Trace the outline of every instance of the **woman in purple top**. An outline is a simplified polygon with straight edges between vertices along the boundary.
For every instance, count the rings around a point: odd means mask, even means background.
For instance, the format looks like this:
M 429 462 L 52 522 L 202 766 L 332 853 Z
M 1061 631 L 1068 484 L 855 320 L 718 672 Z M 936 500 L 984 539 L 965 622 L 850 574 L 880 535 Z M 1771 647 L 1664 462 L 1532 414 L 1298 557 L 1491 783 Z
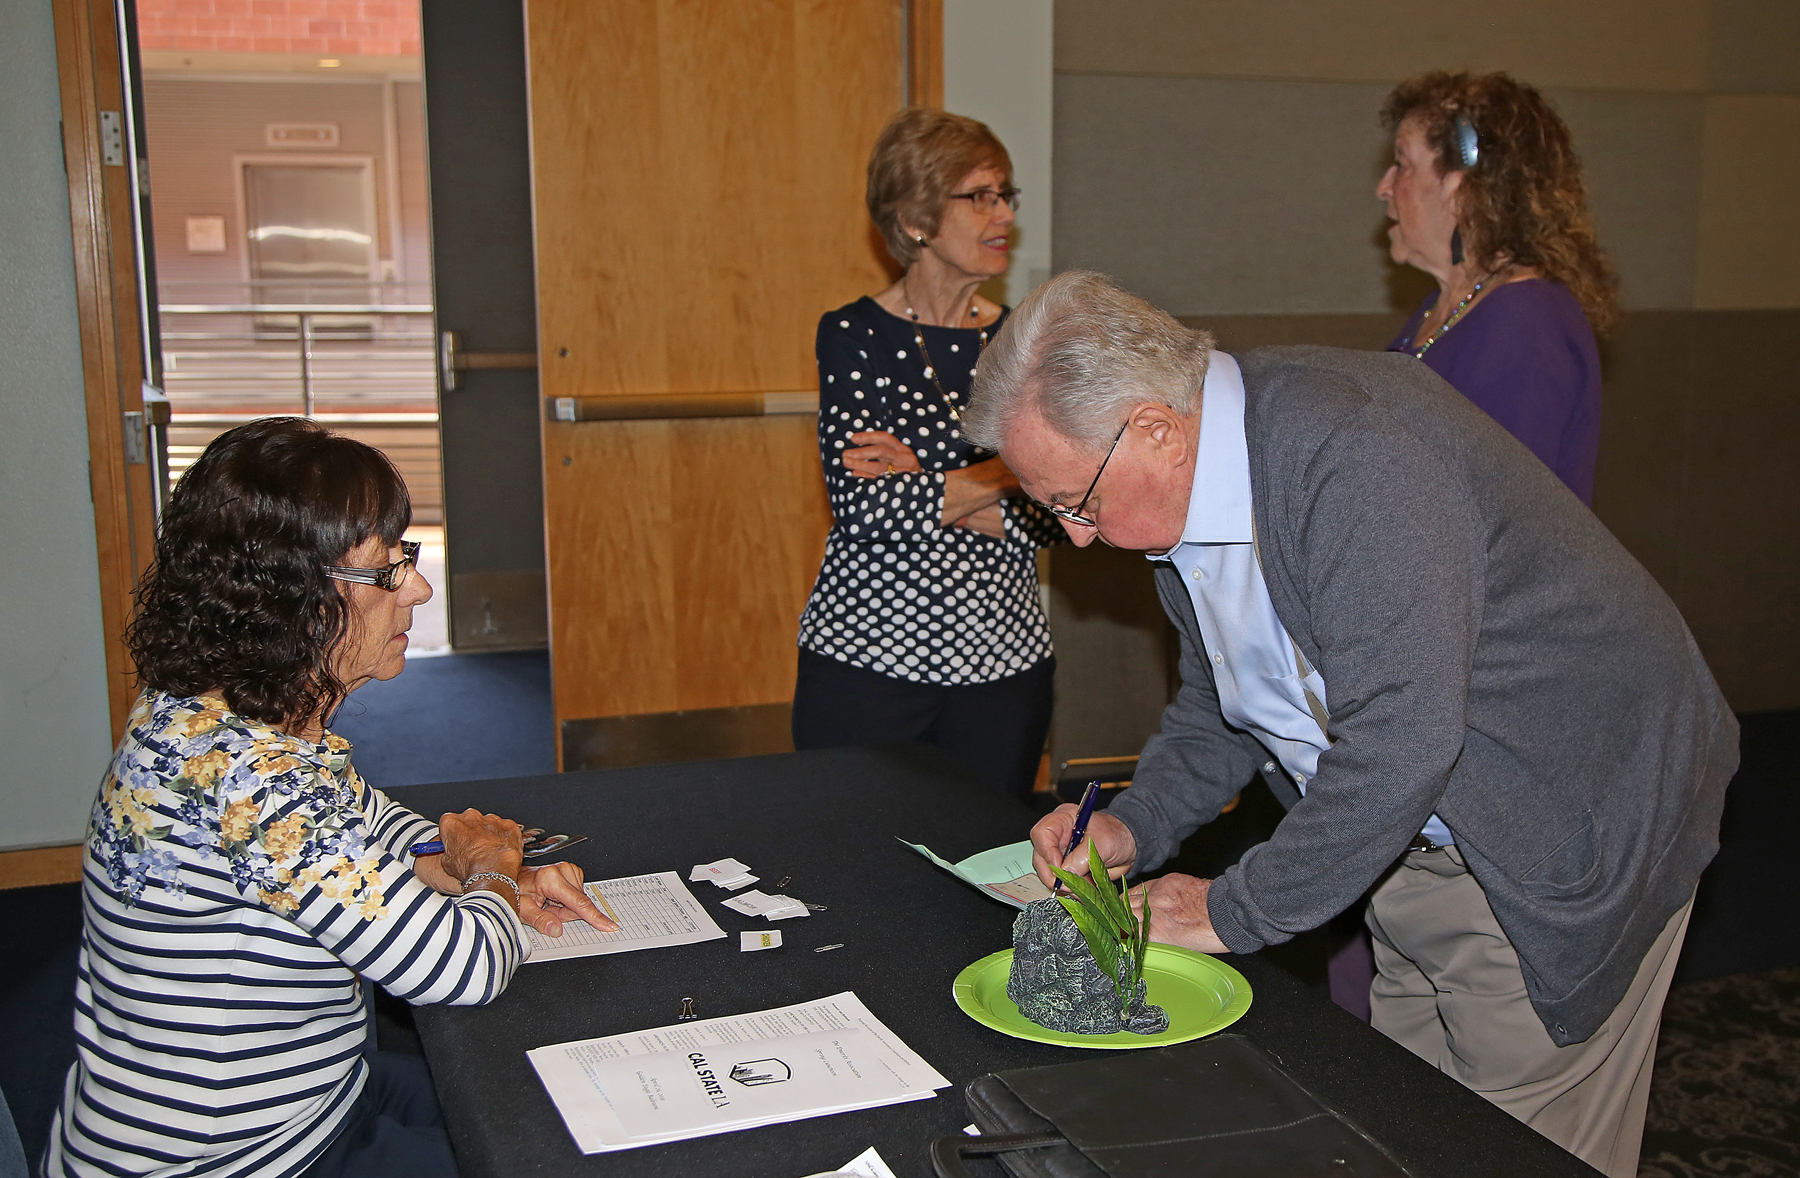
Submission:
M 1431 274 L 1440 290 L 1422 303 L 1388 350 L 1415 354 L 1524 443 L 1582 499 L 1591 504 L 1599 437 L 1601 378 L 1595 339 L 1617 320 L 1616 277 L 1595 238 L 1568 128 L 1539 92 L 1504 75 L 1433 72 L 1409 79 L 1395 89 L 1383 107 L 1383 123 L 1395 133 L 1395 158 L 1376 190 L 1387 206 L 1392 258 Z

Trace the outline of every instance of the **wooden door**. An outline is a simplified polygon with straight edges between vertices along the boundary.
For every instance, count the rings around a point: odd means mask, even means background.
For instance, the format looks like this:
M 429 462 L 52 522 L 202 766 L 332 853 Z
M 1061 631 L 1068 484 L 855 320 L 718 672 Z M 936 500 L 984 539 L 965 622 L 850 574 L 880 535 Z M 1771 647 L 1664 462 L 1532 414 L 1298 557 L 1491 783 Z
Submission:
M 555 704 L 560 731 L 572 720 L 782 703 L 792 698 L 797 618 L 817 570 L 829 521 L 816 450 L 814 328 L 821 312 L 888 284 L 889 264 L 862 205 L 864 162 L 877 131 L 904 102 L 906 13 L 900 0 L 526 0 L 535 222 L 546 532 Z

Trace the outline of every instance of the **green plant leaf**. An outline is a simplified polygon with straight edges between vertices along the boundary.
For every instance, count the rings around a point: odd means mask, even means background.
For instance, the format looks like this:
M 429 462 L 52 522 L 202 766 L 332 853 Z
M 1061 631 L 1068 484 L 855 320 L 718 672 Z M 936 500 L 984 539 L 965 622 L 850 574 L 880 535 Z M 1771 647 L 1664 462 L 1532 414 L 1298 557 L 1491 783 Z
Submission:
M 1070 894 L 1057 899 L 1075 922 L 1096 962 L 1110 979 L 1116 979 L 1119 956 L 1118 941 L 1103 913 L 1089 883 L 1061 869 L 1053 869 Z
M 1060 901 L 1079 929 L 1096 963 L 1109 978 L 1116 976 L 1119 960 L 1116 948 L 1103 925 L 1094 918 L 1091 911 L 1078 901 L 1063 896 Z
M 1099 855 L 1094 843 L 1089 841 L 1089 878 L 1094 882 L 1095 890 L 1102 902 L 1103 909 L 1109 921 L 1122 932 L 1130 930 L 1133 924 L 1128 905 L 1121 903 L 1118 884 L 1109 878 L 1106 867 Z
M 1147 952 L 1147 938 L 1151 917 L 1151 908 L 1147 890 L 1144 895 L 1142 915 L 1138 920 L 1136 932 L 1135 957 L 1138 975 L 1142 975 Z

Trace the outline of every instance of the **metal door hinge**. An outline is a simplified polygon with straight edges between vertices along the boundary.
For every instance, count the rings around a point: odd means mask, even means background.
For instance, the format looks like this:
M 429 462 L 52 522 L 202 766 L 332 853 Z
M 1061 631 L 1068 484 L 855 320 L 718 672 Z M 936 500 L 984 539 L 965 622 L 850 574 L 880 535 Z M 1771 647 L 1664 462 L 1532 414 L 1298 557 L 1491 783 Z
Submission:
M 121 112 L 104 110 L 99 113 L 102 154 L 104 164 L 112 166 L 124 166 L 126 160 Z
M 144 413 L 139 411 L 123 412 L 123 449 L 125 460 L 128 465 L 142 465 L 148 462 L 148 452 Z

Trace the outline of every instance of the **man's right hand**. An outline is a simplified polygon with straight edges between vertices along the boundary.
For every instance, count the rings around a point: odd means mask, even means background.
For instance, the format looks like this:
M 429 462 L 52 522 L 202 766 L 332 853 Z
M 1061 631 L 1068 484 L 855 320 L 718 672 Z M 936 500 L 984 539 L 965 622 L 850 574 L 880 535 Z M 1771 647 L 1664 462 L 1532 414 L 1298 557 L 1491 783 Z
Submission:
M 1086 838 L 1065 858 L 1064 853 L 1080 809 L 1076 805 L 1065 803 L 1037 823 L 1031 831 L 1034 870 L 1042 882 L 1053 890 L 1057 882 L 1051 868 L 1058 867 L 1077 875 L 1085 876 L 1088 872 L 1088 843 L 1093 843 L 1107 867 L 1110 878 L 1116 879 L 1127 873 L 1135 862 L 1135 838 L 1123 822 L 1102 811 L 1094 813 L 1089 821 Z

